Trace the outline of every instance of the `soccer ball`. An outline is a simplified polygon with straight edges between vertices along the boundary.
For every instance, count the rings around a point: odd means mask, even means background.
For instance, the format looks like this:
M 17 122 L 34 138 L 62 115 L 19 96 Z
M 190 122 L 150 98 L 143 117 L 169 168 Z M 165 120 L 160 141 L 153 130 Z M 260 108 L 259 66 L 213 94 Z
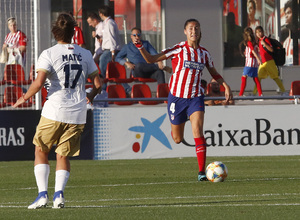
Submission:
M 209 181 L 214 182 L 223 182 L 227 176 L 228 174 L 228 170 L 225 164 L 219 161 L 216 161 L 209 164 L 206 169 L 206 176 Z

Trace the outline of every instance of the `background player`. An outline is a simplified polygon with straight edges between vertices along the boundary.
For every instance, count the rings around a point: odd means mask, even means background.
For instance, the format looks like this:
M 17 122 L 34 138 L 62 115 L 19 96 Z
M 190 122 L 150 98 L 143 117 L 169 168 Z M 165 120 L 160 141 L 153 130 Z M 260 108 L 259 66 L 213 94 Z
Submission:
M 86 122 L 86 102 L 91 102 L 101 88 L 101 83 L 98 70 L 90 52 L 74 44 L 70 44 L 74 31 L 75 21 L 68 13 L 63 13 L 58 16 L 56 23 L 51 30 L 58 44 L 42 52 L 39 58 L 37 66 L 37 77 L 28 90 L 22 97 L 18 99 L 14 106 L 15 107 L 25 102 L 42 88 L 45 82 L 46 78 L 50 80 L 48 99 L 45 103 L 41 114 L 41 118 L 36 131 L 33 142 L 35 145 L 35 153 L 34 172 L 39 193 L 37 199 L 27 208 L 32 209 L 44 207 L 48 204 L 48 179 L 50 170 L 48 158 L 49 152 L 54 144 L 56 144 L 57 161 L 56 166 L 55 191 L 53 199 L 53 208 L 64 208 L 64 197 L 63 192 L 69 177 L 70 171 L 70 167 L 69 156 L 79 156 L 80 144 L 80 137 Z M 86 98 L 85 85 L 88 76 L 94 84 L 92 91 Z
M 256 37 L 259 39 L 259 48 L 261 60 L 261 64 L 259 65 L 258 74 L 258 78 L 261 83 L 261 79 L 265 79 L 269 76 L 274 80 L 280 89 L 282 95 L 286 95 L 284 86 L 282 82 L 279 77 L 279 74 L 278 69 L 273 58 L 269 53 L 269 52 L 273 52 L 273 49 L 270 40 L 264 35 L 264 31 L 262 27 L 263 26 L 257 26 L 255 30 Z M 253 92 L 255 96 L 257 90 L 256 85 Z
M 164 50 L 160 53 L 156 55 L 150 55 L 137 40 L 134 42 L 147 62 L 153 63 L 170 58 L 172 59 L 173 75 L 171 76 L 169 85 L 170 91 L 168 98 L 168 111 L 171 124 L 172 138 L 177 144 L 183 141 L 184 137 L 184 129 L 185 123 L 188 119 L 188 115 L 191 122 L 194 140 L 195 140 L 196 152 L 199 168 L 198 181 L 203 181 L 207 180 L 205 173 L 206 151 L 206 143 L 203 132 L 204 116 L 204 90 L 201 85 L 202 70 L 206 67 L 211 75 L 217 82 L 225 87 L 225 92 L 226 102 L 229 102 L 232 98 L 232 93 L 230 88 L 216 70 L 213 64 L 212 58 L 208 51 L 200 45 L 201 35 L 200 23 L 195 19 L 188 19 L 184 25 L 184 33 L 187 37 L 187 41 L 184 41 L 170 48 Z
M 253 78 L 257 88 L 259 97 L 260 96 L 262 96 L 262 91 L 259 79 L 258 78 L 258 65 L 261 64 L 260 57 L 259 59 L 258 52 L 258 48 L 253 31 L 251 27 L 246 27 L 244 30 L 243 36 L 244 40 L 243 43 L 245 47 L 245 52 L 244 57 L 245 55 L 245 65 L 241 79 L 241 86 L 239 96 L 243 96 L 246 85 L 247 79 L 248 76 Z

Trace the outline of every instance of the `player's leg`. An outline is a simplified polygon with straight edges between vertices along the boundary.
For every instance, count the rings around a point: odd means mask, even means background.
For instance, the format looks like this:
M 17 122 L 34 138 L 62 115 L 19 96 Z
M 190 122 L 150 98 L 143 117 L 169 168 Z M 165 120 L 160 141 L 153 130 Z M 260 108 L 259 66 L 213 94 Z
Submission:
M 195 111 L 190 117 L 193 135 L 194 137 L 196 154 L 199 168 L 198 179 L 198 181 L 203 181 L 207 180 L 205 174 L 206 154 L 206 142 L 203 133 L 204 112 L 205 111 Z
M 267 78 L 268 74 L 268 72 L 266 68 L 267 62 L 266 62 L 262 64 L 261 64 L 258 69 L 258 79 L 260 83 L 262 81 L 260 80 Z M 256 85 L 254 86 L 253 95 L 256 95 L 257 91 L 257 87 Z
M 167 107 L 170 123 L 171 121 L 171 134 L 174 141 L 177 144 L 181 143 L 184 137 L 184 131 L 185 123 L 188 119 L 186 111 L 187 106 L 186 99 L 179 98 L 174 96 L 170 93 L 169 92 L 168 101 L 168 107 Z
M 181 143 L 184 137 L 184 132 L 185 122 L 178 125 L 174 124 L 171 123 L 171 134 L 173 139 L 176 144 L 177 144 Z
M 245 88 L 246 88 L 247 76 L 243 75 L 241 78 L 241 84 L 239 96 L 243 96 Z
M 285 91 L 285 89 L 281 80 L 280 78 L 279 80 L 279 74 L 278 69 L 276 65 L 274 60 L 271 60 L 267 62 L 267 67 L 269 74 L 270 78 L 274 80 L 278 86 L 281 92 L 284 93 Z
M 30 205 L 29 204 L 28 209 L 35 209 L 45 207 L 47 206 L 49 199 L 47 189 L 48 191 L 48 180 L 50 172 L 50 168 L 48 160 L 48 153 L 43 152 L 40 147 L 36 146 L 35 149 L 34 175 L 35 175 L 36 182 L 38 189 L 38 195 L 34 202 Z
M 258 78 L 259 77 L 253 77 L 253 80 L 255 83 L 258 93 L 259 96 L 262 96 L 262 91 L 261 84 Z
M 55 192 L 53 198 L 53 208 L 63 208 L 65 204 L 64 195 L 64 190 L 69 178 L 70 174 L 70 164 L 69 157 L 74 156 L 78 156 L 80 151 L 80 137 L 82 133 L 84 128 L 84 124 L 71 124 L 61 123 L 64 130 L 61 135 L 55 151 L 56 153 L 57 165 L 56 163 Z
M 64 197 L 63 193 L 66 185 L 68 181 L 70 174 L 70 163 L 69 158 L 68 156 L 64 156 L 57 154 L 56 157 L 57 160 L 55 178 L 55 191 L 53 199 L 53 208 L 63 208 L 64 206 Z
M 199 168 L 198 179 L 198 181 L 206 181 L 207 179 L 205 174 L 206 154 L 206 143 L 203 131 L 204 119 L 204 112 L 205 108 L 204 103 L 204 97 L 202 96 L 200 97 L 196 97 L 190 100 L 189 107 L 187 111 L 187 112 L 189 116 L 192 128 L 193 135 L 195 143 L 195 149 Z

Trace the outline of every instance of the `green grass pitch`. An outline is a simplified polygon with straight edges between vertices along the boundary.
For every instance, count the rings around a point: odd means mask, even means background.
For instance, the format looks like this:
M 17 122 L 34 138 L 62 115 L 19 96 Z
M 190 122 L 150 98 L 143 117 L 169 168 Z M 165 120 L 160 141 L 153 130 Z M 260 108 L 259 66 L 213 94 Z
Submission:
M 27 206 L 37 197 L 37 190 L 33 172 L 33 161 L 9 162 L 0 162 L 0 219 L 114 219 L 236 219 L 299 219 L 300 213 L 300 156 L 273 156 L 269 157 L 207 157 L 207 164 L 213 161 L 223 161 L 228 168 L 229 174 L 225 182 L 220 183 L 202 182 L 197 182 L 197 158 L 189 158 L 155 159 L 133 160 L 87 161 L 71 160 L 71 175 L 65 191 L 65 208 L 58 210 L 51 209 L 54 190 L 55 161 L 50 161 L 51 169 L 49 180 L 49 190 L 50 202 L 47 208 L 35 210 L 28 210 Z

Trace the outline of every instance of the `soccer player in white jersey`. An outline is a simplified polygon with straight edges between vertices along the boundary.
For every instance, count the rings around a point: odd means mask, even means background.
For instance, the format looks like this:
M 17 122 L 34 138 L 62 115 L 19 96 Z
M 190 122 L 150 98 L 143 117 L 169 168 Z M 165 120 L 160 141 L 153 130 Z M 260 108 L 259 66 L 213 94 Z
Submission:
M 26 61 L 26 54 L 27 38 L 25 34 L 19 30 L 17 28 L 17 22 L 15 18 L 11 17 L 7 19 L 7 21 L 8 27 L 10 31 L 11 32 L 6 35 L 3 46 L 3 50 L 7 49 L 8 55 L 8 60 L 6 64 L 20 64 L 24 67 L 25 67 Z
M 37 77 L 23 97 L 19 98 L 14 106 L 15 107 L 25 102 L 42 88 L 47 78 L 50 82 L 48 96 L 48 100 L 45 102 L 33 141 L 35 145 L 35 155 L 34 172 L 39 193 L 37 199 L 27 208 L 35 209 L 47 206 L 48 200 L 48 179 L 50 170 L 48 158 L 48 155 L 53 145 L 56 145 L 56 166 L 55 189 L 53 200 L 53 208 L 64 208 L 64 197 L 63 193 L 70 174 L 70 167 L 69 156 L 79 156 L 80 146 L 80 137 L 86 123 L 87 103 L 91 102 L 101 88 L 101 81 L 99 76 L 99 72 L 90 52 L 75 44 L 71 44 L 71 39 L 74 33 L 74 28 L 75 22 L 72 16 L 66 13 L 61 13 L 58 17 L 52 29 L 53 34 L 58 43 L 54 46 L 48 49 L 43 51 L 38 60 L 36 71 L 37 71 Z M 85 91 L 85 83 L 88 76 L 94 84 L 92 91 L 87 95 Z
M 230 87 L 223 79 L 215 69 L 211 56 L 207 50 L 200 45 L 201 35 L 200 23 L 195 19 L 190 19 L 185 22 L 184 29 L 184 33 L 187 37 L 187 40 L 173 46 L 164 50 L 160 53 L 156 55 L 150 55 L 138 41 L 134 42 L 147 62 L 153 63 L 170 58 L 172 59 L 173 74 L 170 79 L 169 85 L 170 91 L 168 98 L 168 111 L 171 124 L 172 137 L 176 144 L 184 141 L 184 130 L 185 122 L 189 119 L 191 123 L 193 135 L 195 142 L 196 152 L 199 168 L 198 177 L 198 181 L 206 181 L 207 179 L 205 173 L 206 151 L 206 143 L 203 132 L 204 114 L 204 90 L 201 86 L 202 71 L 206 67 L 211 75 L 217 82 L 225 87 L 225 97 L 227 102 L 232 99 L 232 93 Z

